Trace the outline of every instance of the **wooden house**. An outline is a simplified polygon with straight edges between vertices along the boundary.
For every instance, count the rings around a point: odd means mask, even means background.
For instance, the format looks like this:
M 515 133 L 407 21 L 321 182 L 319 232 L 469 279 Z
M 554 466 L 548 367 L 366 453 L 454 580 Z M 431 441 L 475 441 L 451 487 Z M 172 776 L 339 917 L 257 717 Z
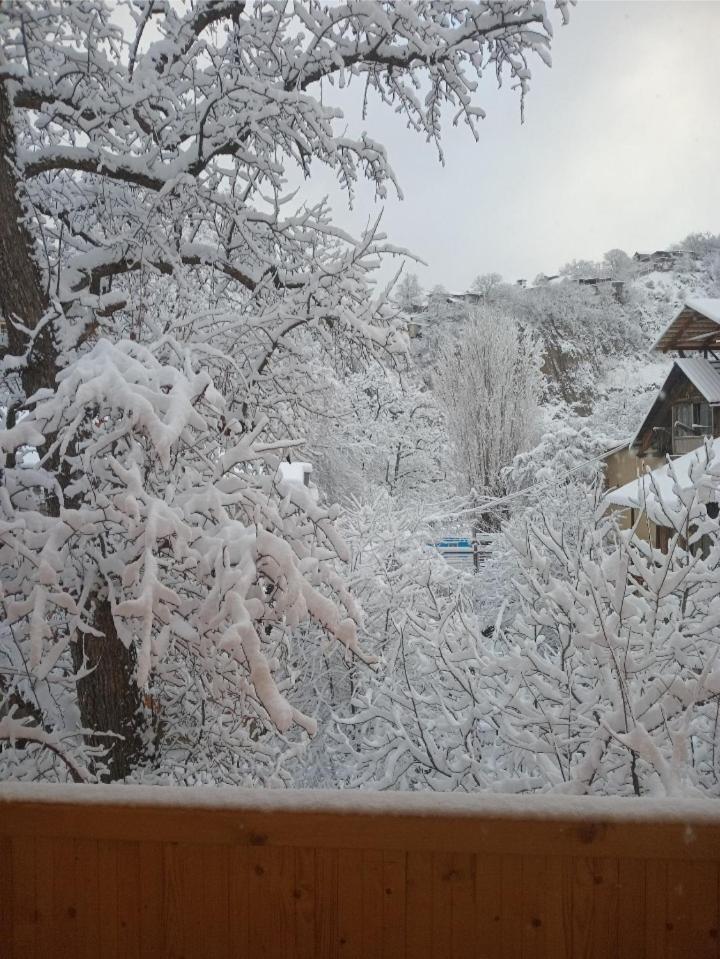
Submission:
M 662 548 L 667 541 L 670 526 L 658 504 L 652 507 L 652 489 L 672 489 L 672 482 L 668 483 L 668 459 L 676 462 L 678 475 L 687 477 L 688 467 L 706 438 L 716 438 L 720 457 L 720 299 L 689 299 L 653 345 L 655 351 L 674 355 L 674 362 L 663 384 L 629 445 L 606 456 L 606 485 L 609 490 L 606 499 L 610 505 L 625 511 L 620 523 L 626 527 L 634 525 L 639 510 L 645 514 L 646 536 Z

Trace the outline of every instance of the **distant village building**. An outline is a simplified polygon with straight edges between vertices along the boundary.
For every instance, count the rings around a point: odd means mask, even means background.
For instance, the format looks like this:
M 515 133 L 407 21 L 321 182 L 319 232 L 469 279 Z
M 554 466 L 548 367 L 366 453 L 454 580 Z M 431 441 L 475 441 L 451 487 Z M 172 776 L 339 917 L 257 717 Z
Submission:
M 452 293 L 448 294 L 448 303 L 454 303 L 476 305 L 478 304 L 486 298 L 484 294 L 478 291 L 472 290 L 461 293 Z
M 689 261 L 695 261 L 701 258 L 698 253 L 682 250 L 658 250 L 650 253 L 635 252 L 633 259 L 637 266 L 644 268 L 643 272 L 658 271 L 669 271 Z
M 673 459 L 679 483 L 685 476 L 689 485 L 689 468 L 706 437 L 716 439 L 717 453 L 720 457 L 720 299 L 697 298 L 688 300 L 655 343 L 653 349 L 660 352 L 676 354 L 672 368 L 630 444 L 605 456 L 608 505 L 624 509 L 623 524 L 626 528 L 634 524 L 640 510 L 648 518 L 647 535 L 661 548 L 667 545 L 671 526 L 656 495 L 657 490 L 672 497 L 674 482 L 668 473 L 667 458 Z
M 594 276 L 592 277 L 581 277 L 576 280 L 578 285 L 591 287 L 598 293 L 601 288 L 611 288 L 615 299 L 620 302 L 623 298 L 625 290 L 625 281 L 616 279 L 611 276 Z

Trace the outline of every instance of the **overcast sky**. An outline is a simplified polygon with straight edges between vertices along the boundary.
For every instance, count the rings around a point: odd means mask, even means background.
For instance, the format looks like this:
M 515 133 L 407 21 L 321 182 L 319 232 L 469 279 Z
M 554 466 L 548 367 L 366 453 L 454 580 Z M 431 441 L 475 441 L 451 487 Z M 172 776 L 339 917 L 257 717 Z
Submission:
M 385 201 L 384 228 L 395 243 L 412 248 L 429 266 L 414 268 L 426 288 L 441 282 L 450 290 L 466 289 L 477 273 L 497 271 L 510 280 L 553 271 L 572 258 L 596 259 L 613 246 L 630 252 L 661 248 L 693 231 L 720 232 L 720 66 L 716 47 L 720 33 L 720 3 L 685 0 L 580 0 L 565 28 L 557 17 L 551 70 L 536 60 L 522 126 L 518 99 L 508 87 L 498 91 L 489 75 L 478 100 L 487 111 L 478 143 L 466 129 L 446 129 L 444 167 L 439 164 L 434 148 L 403 128 L 392 113 L 377 107 L 362 128 L 386 145 L 406 199 Z M 354 228 L 377 208 L 370 190 L 361 193 L 355 214 L 347 214 L 340 196 L 332 196 L 338 222 Z M 313 191 L 329 188 L 322 176 L 314 178 Z

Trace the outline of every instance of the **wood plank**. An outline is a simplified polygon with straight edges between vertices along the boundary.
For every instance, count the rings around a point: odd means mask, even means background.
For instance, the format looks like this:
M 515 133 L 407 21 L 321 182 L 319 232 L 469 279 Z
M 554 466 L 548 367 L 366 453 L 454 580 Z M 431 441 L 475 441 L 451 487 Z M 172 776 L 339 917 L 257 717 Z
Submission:
M 339 862 L 337 850 L 317 849 L 315 859 L 316 878 L 315 925 L 315 955 L 320 959 L 333 959 L 338 956 L 339 948 Z
M 104 959 L 122 959 L 119 953 L 118 921 L 117 872 L 117 844 L 106 840 L 100 840 L 98 844 L 98 866 L 99 882 L 98 895 L 99 909 L 102 919 L 100 930 L 100 941 L 101 945 L 100 954 Z
M 417 956 L 427 955 L 428 944 L 433 942 L 434 905 L 433 900 L 433 862 L 431 856 L 414 851 L 406 854 L 406 922 L 405 927 L 406 955 L 407 959 L 413 959 Z
M 382 935 L 381 940 L 382 956 L 391 959 L 405 954 L 406 904 L 406 856 L 405 852 L 385 851 L 382 856 Z
M 142 945 L 142 956 L 154 957 L 166 955 L 165 940 L 164 904 L 165 900 L 164 877 L 164 851 L 162 843 L 142 843 L 139 850 L 140 882 L 140 938 Z
M 522 959 L 522 929 L 518 919 L 520 911 L 522 895 L 522 857 L 516 856 L 507 856 L 502 860 L 501 875 L 501 954 L 504 959 Z
M 13 886 L 12 895 L 12 914 L 14 926 L 12 932 L 12 941 L 13 953 L 16 959 L 37 956 L 36 939 L 38 924 L 41 919 L 37 912 L 35 889 L 36 864 L 35 859 L 35 843 L 33 839 L 25 837 L 19 837 L 11 841 L 12 871 Z
M 501 857 L 475 855 L 475 906 L 476 928 L 476 954 L 479 959 L 499 959 L 502 955 L 502 863 Z
M 689 864 L 690 870 L 690 897 L 692 917 L 692 929 L 689 940 L 692 953 L 700 959 L 706 956 L 710 959 L 720 959 L 720 864 L 713 862 L 698 862 Z
M 452 853 L 450 865 L 454 875 L 451 882 L 452 894 L 451 956 L 455 959 L 472 959 L 476 954 L 477 928 L 475 906 L 475 857 L 471 854 Z
M 100 924 L 102 920 L 99 908 L 99 893 L 98 846 L 97 841 L 92 838 L 73 840 L 77 892 L 75 903 L 77 910 L 77 927 L 79 931 L 76 956 L 80 959 L 96 959 L 101 953 Z
M 162 845 L 163 859 L 163 926 L 165 933 L 165 956 L 169 959 L 177 959 L 184 955 L 185 941 L 183 922 L 184 902 L 184 884 L 182 872 L 182 858 L 177 844 L 168 843 Z
M 59 958 L 76 959 L 79 952 L 80 940 L 82 934 L 78 923 L 79 903 L 79 893 L 82 888 L 76 867 L 75 844 L 78 840 L 60 839 L 52 841 L 52 911 L 53 915 L 52 932 L 54 943 L 53 955 Z
M 219 959 L 229 959 L 232 954 L 230 949 L 228 892 L 229 886 L 229 850 L 226 846 L 208 845 L 198 847 L 200 855 L 200 874 L 186 876 L 186 881 L 197 888 L 200 883 L 202 894 L 202 911 L 200 917 L 200 924 L 196 941 L 200 942 L 200 954 Z
M 315 959 L 315 917 L 318 894 L 316 883 L 316 854 L 314 849 L 301 848 L 294 850 L 294 864 L 295 868 L 294 881 L 295 935 L 295 954 L 298 959 Z
M 53 894 L 55 889 L 53 863 L 53 847 L 56 840 L 43 836 L 37 838 L 35 842 L 35 884 L 34 899 L 37 917 L 36 952 L 38 956 L 54 956 L 58 945 L 56 931 L 56 918 Z M 62 943 L 58 948 L 62 955 Z
M 208 904 L 206 894 L 206 884 L 209 878 L 204 871 L 203 846 L 196 844 L 183 844 L 166 846 L 165 855 L 165 880 L 172 888 L 172 893 L 167 897 L 177 910 L 171 921 L 177 926 L 173 939 L 173 947 L 170 955 L 175 956 L 190 957 L 206 953 L 212 954 L 205 944 L 206 933 L 210 931 L 212 920 L 207 913 Z
M 646 917 L 646 897 L 645 864 L 642 860 L 632 859 L 620 859 L 618 867 L 618 959 L 653 959 L 647 948 L 647 942 L 645 921 Z
M 119 842 L 116 849 L 117 859 L 116 871 L 117 919 L 118 954 L 123 959 L 140 959 L 141 953 L 140 928 L 140 869 L 139 846 L 138 842 Z
M 572 955 L 578 959 L 586 959 L 591 955 L 594 924 L 593 920 L 594 898 L 595 894 L 591 861 L 583 857 L 572 862 Z
M 382 956 L 383 919 L 383 854 L 381 849 L 365 849 L 362 855 L 362 932 L 363 956 Z
M 602 858 L 591 860 L 591 870 L 594 893 L 592 935 L 591 949 L 589 955 L 598 959 L 604 959 L 608 956 L 616 956 L 618 949 L 618 912 L 619 880 L 618 859 Z
M 667 932 L 666 925 L 668 921 L 667 908 L 667 862 L 647 861 L 645 865 L 645 882 L 646 886 L 645 907 L 646 952 L 648 959 L 667 959 Z
M 13 935 L 14 924 L 13 909 L 13 862 L 12 843 L 9 838 L 2 838 L 0 842 L 0 942 L 7 953 L 7 959 L 13 959 L 14 954 Z
M 250 924 L 249 877 L 248 851 L 246 847 L 233 847 L 228 850 L 228 900 L 229 926 L 231 945 L 231 954 L 234 959 L 249 959 L 249 928 Z
M 547 955 L 547 918 L 545 904 L 545 890 L 547 882 L 547 864 L 545 858 L 528 856 L 522 858 L 521 891 L 517 920 L 522 930 L 522 956 L 530 958 Z
M 544 889 L 544 918 L 546 955 L 555 959 L 570 959 L 572 952 L 572 860 L 548 857 L 545 864 Z
M 431 855 L 432 867 L 432 929 L 431 950 L 426 953 L 436 959 L 443 959 L 451 954 L 452 924 L 452 886 L 453 876 L 452 853 L 448 852 L 436 852 Z
M 294 858 L 292 850 L 271 847 L 257 846 L 249 850 L 248 861 L 249 900 L 251 907 L 248 929 L 249 939 L 248 954 L 253 957 L 271 957 L 275 959 L 291 959 L 295 953 L 294 880 Z
M 618 907 L 618 865 L 616 860 L 578 858 L 574 863 L 573 899 L 572 903 L 573 917 L 573 938 L 572 942 L 573 956 L 604 958 L 617 955 L 618 939 L 617 921 Z
M 690 955 L 695 959 L 717 959 L 718 949 L 717 929 L 718 925 L 718 873 L 716 863 L 696 863 L 668 862 L 667 867 L 667 915 L 666 919 L 667 943 L 667 956 L 671 959 L 677 959 Z
M 340 849 L 338 855 L 338 955 L 344 959 L 364 959 L 363 946 L 363 902 L 362 898 L 363 884 L 362 874 L 363 870 L 362 852 L 354 849 Z
M 438 957 L 451 957 L 461 959 L 476 956 L 477 938 L 475 882 L 475 857 L 471 854 L 463 854 L 452 852 L 435 852 L 433 856 L 433 918 L 432 955 Z

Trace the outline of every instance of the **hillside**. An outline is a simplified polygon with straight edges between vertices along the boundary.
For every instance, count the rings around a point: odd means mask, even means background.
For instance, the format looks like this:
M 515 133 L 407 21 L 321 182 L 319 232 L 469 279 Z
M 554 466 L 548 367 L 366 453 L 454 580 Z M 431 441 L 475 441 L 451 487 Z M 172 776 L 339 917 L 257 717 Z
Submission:
M 510 284 L 493 274 L 479 276 L 469 291 L 451 294 L 438 287 L 424 299 L 416 287 L 410 311 L 413 360 L 429 385 L 438 350 L 458 341 L 472 312 L 493 306 L 536 332 L 544 348 L 543 372 L 546 378 L 545 410 L 549 424 L 572 421 L 576 425 L 586 425 L 610 444 L 629 436 L 668 369 L 668 359 L 649 353 L 654 340 L 688 297 L 716 295 L 720 289 L 720 237 L 691 235 L 671 250 L 631 257 L 618 250 L 610 251 L 602 262 L 573 261 L 551 277 L 541 274 L 531 285 Z

